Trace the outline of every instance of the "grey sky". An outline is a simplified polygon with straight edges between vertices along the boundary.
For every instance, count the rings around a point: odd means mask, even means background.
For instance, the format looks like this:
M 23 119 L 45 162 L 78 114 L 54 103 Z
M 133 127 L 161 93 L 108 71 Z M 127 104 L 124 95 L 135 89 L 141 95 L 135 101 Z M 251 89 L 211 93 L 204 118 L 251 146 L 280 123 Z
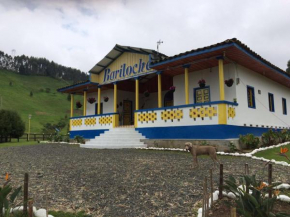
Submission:
M 16 55 L 24 54 L 29 56 L 44 57 L 60 64 L 80 69 L 87 72 L 113 48 L 116 44 L 156 49 L 156 42 L 160 39 L 164 41 L 160 48 L 161 52 L 169 55 L 173 55 L 193 49 L 209 45 L 235 37 L 247 45 L 253 50 L 272 63 L 285 70 L 290 56 L 290 0 L 245 0 L 241 1 L 233 0 L 180 0 L 176 1 L 168 0 L 98 0 L 92 1 L 86 0 L 51 0 L 47 1 L 35 0 L 0 0 L 0 50 L 10 54 L 12 49 L 16 49 Z

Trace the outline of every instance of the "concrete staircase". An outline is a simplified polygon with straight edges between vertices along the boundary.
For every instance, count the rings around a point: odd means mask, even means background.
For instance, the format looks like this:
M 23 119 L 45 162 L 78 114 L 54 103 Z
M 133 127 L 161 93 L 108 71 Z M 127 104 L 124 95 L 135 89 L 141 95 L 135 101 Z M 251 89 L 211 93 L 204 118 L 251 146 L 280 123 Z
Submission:
M 147 139 L 142 134 L 136 131 L 135 132 L 135 128 L 114 128 L 104 132 L 104 133 L 99 136 L 97 136 L 93 139 L 90 140 L 84 144 L 80 145 L 80 147 L 85 148 L 106 149 L 116 149 L 129 148 L 144 147 L 148 147 L 144 143 L 139 140 L 143 139 Z

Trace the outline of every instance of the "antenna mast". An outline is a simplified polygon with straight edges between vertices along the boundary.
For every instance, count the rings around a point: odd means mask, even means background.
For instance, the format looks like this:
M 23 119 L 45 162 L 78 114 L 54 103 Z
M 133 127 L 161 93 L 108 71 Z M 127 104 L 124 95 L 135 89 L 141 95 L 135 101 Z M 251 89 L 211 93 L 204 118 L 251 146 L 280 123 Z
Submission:
M 157 51 L 159 54 L 159 47 L 162 42 L 163 44 L 163 41 L 159 40 L 157 43 Z

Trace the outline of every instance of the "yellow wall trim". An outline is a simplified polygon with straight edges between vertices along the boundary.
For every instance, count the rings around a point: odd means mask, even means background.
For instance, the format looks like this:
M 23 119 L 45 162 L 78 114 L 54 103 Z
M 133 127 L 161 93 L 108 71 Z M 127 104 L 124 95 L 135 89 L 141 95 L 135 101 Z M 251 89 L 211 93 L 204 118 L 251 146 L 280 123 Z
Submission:
M 218 124 L 227 124 L 227 105 L 225 104 L 218 104 Z

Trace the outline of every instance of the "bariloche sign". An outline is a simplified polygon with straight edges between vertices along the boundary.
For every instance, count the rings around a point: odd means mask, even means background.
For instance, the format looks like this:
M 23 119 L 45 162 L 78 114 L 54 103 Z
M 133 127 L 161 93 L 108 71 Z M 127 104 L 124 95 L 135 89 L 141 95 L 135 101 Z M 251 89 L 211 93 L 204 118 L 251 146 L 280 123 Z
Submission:
M 131 53 L 125 53 L 122 55 L 110 65 L 100 73 L 100 83 L 111 83 L 120 80 L 125 80 L 130 78 L 137 77 L 141 75 L 156 72 L 150 68 L 150 65 L 149 56 L 147 55 Z

